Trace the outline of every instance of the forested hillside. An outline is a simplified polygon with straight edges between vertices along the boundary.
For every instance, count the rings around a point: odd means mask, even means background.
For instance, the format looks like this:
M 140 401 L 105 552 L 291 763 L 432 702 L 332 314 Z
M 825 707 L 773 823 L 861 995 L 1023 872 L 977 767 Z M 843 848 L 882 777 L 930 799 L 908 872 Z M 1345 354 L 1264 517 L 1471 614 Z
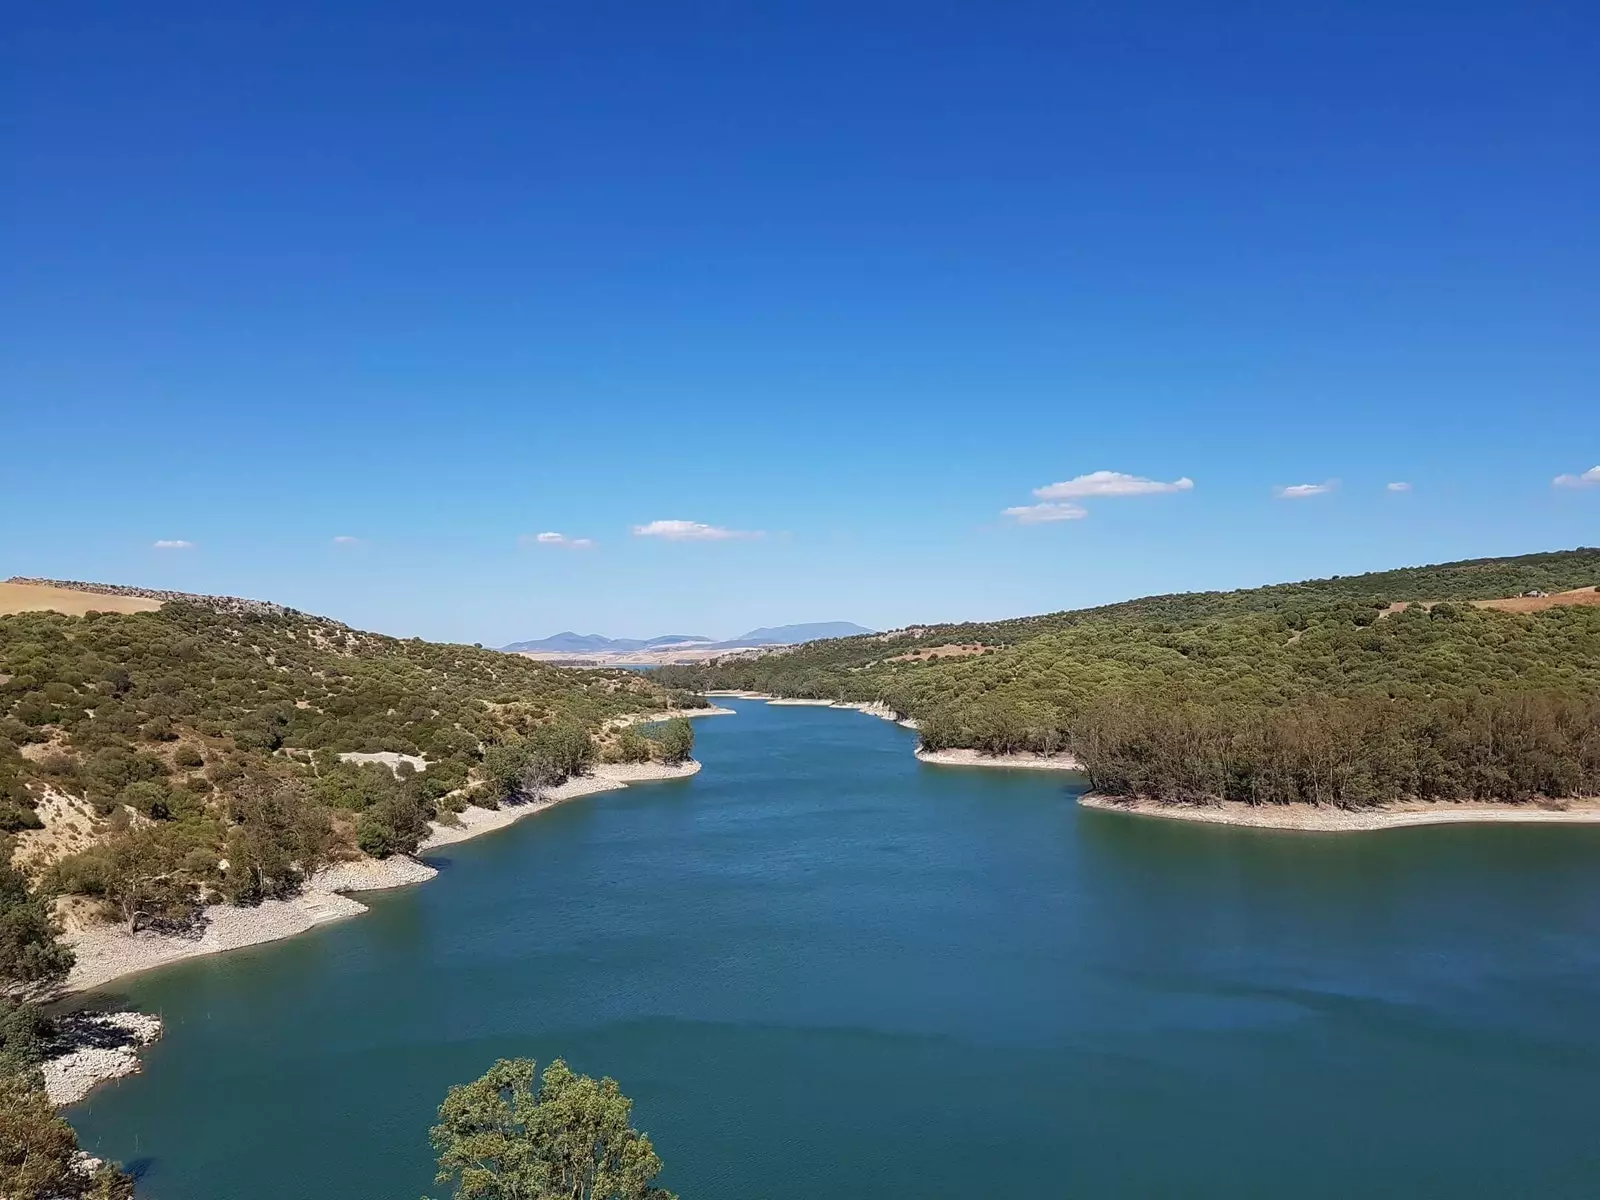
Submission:
M 1600 550 L 1583 549 L 1507 559 L 1488 559 L 1222 593 L 1159 596 L 1104 607 L 994 623 L 935 626 L 804 646 L 783 652 L 655 673 L 677 687 L 749 689 L 785 695 L 883 702 L 917 720 L 927 747 L 967 746 L 994 752 L 1071 749 L 1101 792 L 1185 801 L 1222 797 L 1258 803 L 1300 801 L 1369 806 L 1408 798 L 1521 800 L 1600 793 L 1600 606 L 1562 605 L 1527 614 L 1486 610 L 1470 602 L 1526 593 L 1591 588 L 1600 580 Z
M 144 613 L 70 616 L 35 612 L 0 618 L 0 825 L 29 843 L 48 795 L 72 797 L 91 806 L 95 846 L 56 865 L 48 886 L 105 898 L 131 923 L 180 918 L 211 895 L 244 903 L 290 891 L 319 863 L 354 846 L 376 855 L 413 849 L 441 808 L 461 808 L 467 797 L 490 802 L 517 784 L 508 774 L 536 769 L 556 783 L 602 750 L 594 738 L 613 716 L 664 709 L 670 700 L 658 685 L 627 671 L 568 671 L 478 648 L 389 638 L 270 606 L 248 612 L 189 600 Z M 426 770 L 344 763 L 339 754 L 386 751 L 425 757 Z M 653 747 L 632 733 L 622 748 L 631 758 L 649 754 Z

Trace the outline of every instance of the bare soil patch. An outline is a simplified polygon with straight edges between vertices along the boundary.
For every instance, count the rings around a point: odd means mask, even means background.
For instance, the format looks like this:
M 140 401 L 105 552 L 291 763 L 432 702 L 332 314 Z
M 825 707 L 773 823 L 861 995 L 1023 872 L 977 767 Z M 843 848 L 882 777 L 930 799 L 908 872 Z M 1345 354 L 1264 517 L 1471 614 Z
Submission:
M 891 657 L 885 661 L 923 661 L 933 659 L 956 658 L 981 655 L 987 648 L 981 644 L 950 644 L 925 648 Z
M 151 611 L 161 608 L 163 601 L 144 596 L 107 594 L 36 584 L 0 583 L 0 616 L 36 611 L 51 611 L 79 617 L 90 611 L 129 613 Z
M 1600 606 L 1600 591 L 1593 587 L 1587 587 L 1540 596 L 1523 596 L 1474 602 L 1477 607 L 1516 613 L 1524 613 L 1542 611 L 1561 606 Z

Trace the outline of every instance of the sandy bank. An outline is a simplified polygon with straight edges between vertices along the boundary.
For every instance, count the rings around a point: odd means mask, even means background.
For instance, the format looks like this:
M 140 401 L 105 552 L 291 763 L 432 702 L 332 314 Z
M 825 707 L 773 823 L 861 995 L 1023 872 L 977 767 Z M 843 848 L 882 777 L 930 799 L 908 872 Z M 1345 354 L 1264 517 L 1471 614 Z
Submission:
M 292 936 L 329 922 L 368 911 L 365 906 L 343 893 L 351 891 L 383 890 L 432 879 L 438 871 L 403 855 L 383 860 L 360 860 L 338 864 L 318 873 L 302 894 L 287 900 L 270 900 L 250 909 L 216 904 L 205 909 L 201 928 L 192 935 L 167 935 L 145 930 L 131 936 L 118 924 L 93 926 L 63 938 L 76 954 L 76 962 L 65 986 L 68 993 L 93 989 L 122 976 L 180 960 L 228 951 Z
M 546 789 L 540 799 L 519 804 L 505 804 L 496 810 L 472 806 L 457 814 L 460 825 L 434 824 L 432 834 L 419 846 L 419 854 L 497 830 L 571 799 L 620 789 L 634 784 L 691 777 L 702 768 L 698 761 L 691 760 L 677 767 L 658 763 L 622 764 L 597 764 L 589 775 L 572 778 L 557 787 Z
M 1473 823 L 1600 823 L 1600 797 L 1561 802 L 1562 806 L 1435 802 L 1414 802 L 1375 809 L 1351 810 L 1309 805 L 1249 805 L 1238 802 L 1222 802 L 1212 805 L 1182 805 L 1089 794 L 1079 797 L 1079 803 L 1085 807 L 1149 817 L 1279 830 L 1311 832 L 1357 832 L 1440 824 Z
M 46 1094 L 57 1106 L 73 1104 L 84 1098 L 99 1083 L 133 1074 L 142 1069 L 137 1051 L 161 1036 L 162 1023 L 159 1017 L 135 1012 L 75 1013 L 56 1019 L 60 1044 L 42 1066 Z
M 782 706 L 827 707 L 844 706 L 836 705 L 835 701 L 823 699 L 789 698 L 775 698 L 767 700 L 768 704 L 775 707 Z
M 929 751 L 919 749 L 915 754 L 919 761 L 934 765 L 1012 769 L 1068 771 L 1081 771 L 1081 764 L 1068 753 L 1047 756 L 1031 752 L 1019 752 L 1002 755 L 993 755 L 970 749 L 952 749 Z

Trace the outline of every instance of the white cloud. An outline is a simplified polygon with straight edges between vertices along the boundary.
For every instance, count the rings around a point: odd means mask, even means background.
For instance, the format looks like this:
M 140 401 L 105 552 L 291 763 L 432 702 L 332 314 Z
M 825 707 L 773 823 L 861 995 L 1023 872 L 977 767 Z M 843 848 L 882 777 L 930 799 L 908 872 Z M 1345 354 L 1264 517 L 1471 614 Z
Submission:
M 160 550 L 187 550 L 195 548 L 195 544 L 187 540 L 177 539 L 161 539 L 153 542 L 153 548 Z
M 1276 493 L 1279 498 L 1286 499 L 1299 499 L 1312 497 L 1329 493 L 1337 488 L 1337 481 L 1329 481 L 1319 484 L 1302 484 L 1286 486 L 1278 488 Z
M 522 546 L 551 546 L 570 549 L 590 549 L 596 544 L 590 538 L 575 538 L 556 532 L 547 531 L 534 535 L 522 535 L 518 540 Z
M 337 535 L 332 538 L 332 543 L 337 546 L 347 547 L 362 544 L 362 539 L 351 535 Z
M 1391 492 L 1407 492 L 1412 490 L 1412 486 L 1409 482 L 1401 481 L 1387 483 L 1387 490 Z
M 1100 470 L 1065 481 L 1051 484 L 1034 489 L 1034 495 L 1043 500 L 1060 500 L 1084 498 L 1102 498 L 1171 493 L 1193 490 L 1194 481 L 1186 476 L 1170 482 L 1165 482 L 1118 472 Z
M 1024 525 L 1028 525 L 1081 519 L 1088 516 L 1088 510 L 1079 505 L 1068 503 L 1046 502 L 1034 505 L 1010 507 L 1004 510 L 1002 515 Z
M 1565 488 L 1583 488 L 1600 486 L 1600 466 L 1596 466 L 1577 475 L 1567 474 L 1558 475 L 1553 481 L 1553 486 Z
M 646 524 L 632 526 L 634 536 L 660 538 L 673 541 L 712 541 L 759 538 L 763 536 L 762 531 L 746 531 L 734 530 L 686 520 L 656 520 Z

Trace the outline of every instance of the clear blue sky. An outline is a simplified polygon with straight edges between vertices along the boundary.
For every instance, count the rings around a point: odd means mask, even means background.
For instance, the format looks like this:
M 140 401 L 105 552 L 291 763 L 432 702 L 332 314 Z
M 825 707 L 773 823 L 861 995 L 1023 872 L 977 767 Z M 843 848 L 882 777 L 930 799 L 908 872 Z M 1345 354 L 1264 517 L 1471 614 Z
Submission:
M 0 54 L 0 570 L 264 596 L 389 632 L 495 643 L 559 630 L 728 635 L 757 624 L 842 618 L 873 625 L 1042 611 L 1126 597 L 1600 542 L 1600 376 L 1600 7 L 1591 2 L 1386 4 L 411 4 L 50 4 L 11 9 Z M 1194 486 L 1142 497 L 1033 493 L 1099 470 Z M 694 539 L 635 533 L 667 520 L 763 535 Z M 1332 482 L 1322 494 L 1280 496 L 1278 488 Z

